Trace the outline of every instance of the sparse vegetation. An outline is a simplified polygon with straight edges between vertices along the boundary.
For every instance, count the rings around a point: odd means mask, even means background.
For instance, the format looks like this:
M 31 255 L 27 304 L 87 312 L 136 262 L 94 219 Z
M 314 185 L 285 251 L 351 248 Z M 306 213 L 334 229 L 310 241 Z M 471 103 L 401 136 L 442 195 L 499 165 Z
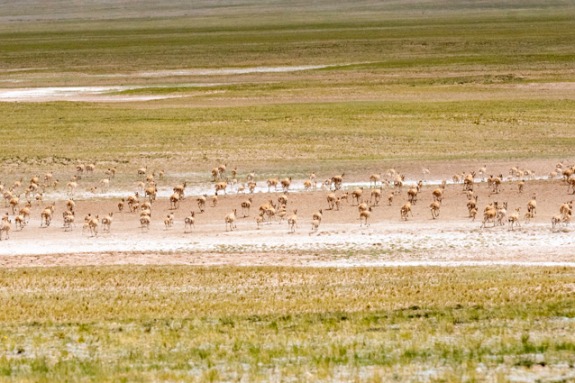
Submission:
M 111 92 L 111 96 L 174 96 L 156 101 L 0 103 L 0 156 L 1 178 L 48 170 L 61 174 L 78 161 L 119 168 L 115 185 L 130 187 L 141 177 L 124 171 L 141 166 L 200 173 L 215 163 L 227 162 L 266 177 L 272 174 L 305 175 L 311 171 L 332 174 L 389 162 L 521 159 L 572 157 L 575 141 L 574 6 L 566 1 L 339 1 L 289 2 L 199 1 L 139 2 L 140 10 L 121 0 L 110 6 L 105 2 L 68 4 L 52 1 L 5 2 L 0 20 L 0 86 L 4 88 L 127 85 Z M 575 271 L 571 268 L 535 267 L 291 268 L 152 266 L 5 268 L 0 270 L 0 381 L 62 382 L 67 381 L 121 382 L 176 381 L 370 381 L 517 381 L 524 377 L 552 376 L 557 381 L 575 380 Z M 318 65 L 323 67 L 299 72 L 199 74 L 198 69 L 295 66 Z M 414 249 L 394 241 L 372 255 L 410 253 Z M 253 252 L 253 248 L 221 244 L 220 251 Z M 359 255 L 352 247 L 339 249 L 350 259 Z M 192 231 L 194 211 L 185 226 Z M 151 223 L 142 217 L 142 231 Z M 207 200 L 197 201 L 201 213 Z M 272 245 L 266 251 L 282 252 Z M 316 231 L 322 216 L 311 227 Z
M 123 266 L 119 267 L 16 269 L 0 271 L 2 310 L 0 314 L 0 373 L 6 381 L 63 381 L 80 375 L 89 381 L 211 380 L 233 380 L 268 381 L 277 378 L 302 381 L 362 380 L 378 376 L 384 381 L 392 379 L 422 381 L 431 368 L 437 380 L 447 380 L 471 374 L 478 379 L 492 379 L 497 375 L 529 374 L 533 366 L 544 366 L 560 376 L 574 376 L 571 357 L 575 348 L 575 299 L 573 295 L 573 270 L 569 268 L 405 268 L 347 269 Z

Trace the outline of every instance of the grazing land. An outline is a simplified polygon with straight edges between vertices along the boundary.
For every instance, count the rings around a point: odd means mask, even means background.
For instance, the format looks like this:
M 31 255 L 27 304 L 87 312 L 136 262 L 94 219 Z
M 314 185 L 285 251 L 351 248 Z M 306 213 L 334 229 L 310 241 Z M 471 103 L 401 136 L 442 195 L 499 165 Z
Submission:
M 566 1 L 289 1 L 153 1 L 73 2 L 30 0 L 2 5 L 0 17 L 0 186 L 3 195 L 0 256 L 0 381 L 382 381 L 440 382 L 447 381 L 530 382 L 575 380 L 575 244 L 570 220 L 574 186 L 568 173 L 575 166 L 575 6 Z M 142 226 L 140 206 L 130 212 L 126 199 L 135 196 L 144 205 L 148 188 L 156 188 L 148 228 Z M 439 218 L 433 220 L 429 208 L 442 181 L 446 180 Z M 463 179 L 472 173 L 477 217 L 473 219 Z M 412 215 L 401 218 L 400 209 L 421 179 L 417 200 L 412 202 Z M 31 213 L 26 225 L 16 228 L 15 219 L 28 200 Z M 483 223 L 486 208 L 495 204 L 504 218 Z M 268 183 L 274 179 L 292 182 L 286 193 Z M 235 231 L 227 228 L 224 217 L 236 209 Z M 359 221 L 360 203 L 370 208 L 366 225 Z M 111 229 L 103 230 L 100 219 L 113 211 Z M 343 199 L 337 208 L 328 206 L 328 193 Z M 312 230 L 312 215 L 322 209 L 318 229 Z M 508 218 L 519 209 L 519 226 L 511 227 Z M 66 224 L 62 212 L 73 211 L 75 224 Z M 286 220 L 297 210 L 297 223 L 291 231 Z M 53 220 L 46 225 L 44 209 L 53 207 Z M 228 183 L 215 200 L 215 182 Z M 341 189 L 336 191 L 332 178 L 343 174 Z M 91 228 L 84 219 L 97 217 L 99 226 Z M 208 203 L 201 209 L 197 200 L 204 194 Z M 279 199 L 287 195 L 283 217 Z M 185 193 L 172 199 L 178 184 Z M 214 175 L 212 170 L 223 164 L 226 169 Z M 191 213 L 196 224 L 184 226 Z M 249 212 L 241 205 L 252 198 Z M 247 188 L 253 175 L 254 192 Z
M 24 269 L 5 270 L 0 274 L 2 313 L 0 372 L 3 380 L 58 381 L 73 377 L 91 381 L 374 381 L 458 381 L 463 380 L 524 381 L 534 374 L 541 380 L 554 379 L 572 380 L 575 340 L 573 268 L 488 267 L 484 268 L 349 268 L 345 269 L 268 267 L 260 268 L 161 266 L 122 266 L 115 267 Z

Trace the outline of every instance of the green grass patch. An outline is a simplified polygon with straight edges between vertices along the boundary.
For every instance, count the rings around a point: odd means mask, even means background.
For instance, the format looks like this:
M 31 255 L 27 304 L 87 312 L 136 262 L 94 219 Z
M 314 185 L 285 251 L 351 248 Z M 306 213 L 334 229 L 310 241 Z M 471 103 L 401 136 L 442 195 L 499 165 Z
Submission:
M 558 157 L 569 156 L 575 140 L 575 132 L 570 127 L 575 122 L 574 103 L 569 100 L 546 101 L 542 100 L 519 101 L 427 102 L 367 102 L 319 103 L 207 108 L 190 108 L 158 107 L 143 109 L 119 105 L 68 103 L 30 104 L 0 104 L 0 112 L 4 117 L 0 135 L 11 139 L 0 142 L 1 160 L 51 157 L 55 152 L 61 157 L 98 161 L 139 159 L 143 153 L 160 156 L 164 154 L 180 162 L 183 155 L 188 162 L 202 163 L 207 159 L 225 158 L 237 163 L 255 158 L 280 160 L 290 158 L 297 162 L 305 160 L 322 161 L 446 160 L 472 157 L 490 159 L 544 157 L 551 154 Z

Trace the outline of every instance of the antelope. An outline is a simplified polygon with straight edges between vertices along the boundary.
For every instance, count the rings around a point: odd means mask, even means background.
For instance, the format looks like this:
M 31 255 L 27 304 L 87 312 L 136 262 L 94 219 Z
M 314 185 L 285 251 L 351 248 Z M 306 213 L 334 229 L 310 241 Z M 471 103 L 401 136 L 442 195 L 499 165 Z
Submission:
M 487 222 L 492 221 L 493 223 L 493 228 L 496 225 L 497 209 L 496 205 L 490 204 L 485 208 L 484 213 L 484 218 L 482 223 L 481 228 L 485 228 Z
M 362 195 L 363 191 L 363 187 L 357 187 L 351 194 L 352 198 L 352 202 L 355 201 L 359 204 L 360 203 L 359 201 Z
M 75 219 L 75 213 L 72 211 L 64 211 L 63 214 L 63 225 L 64 231 L 72 230 L 72 228 L 75 224 L 74 225 Z
M 366 227 L 369 226 L 368 219 L 370 218 L 372 209 L 370 206 L 367 210 L 360 211 L 359 216 L 360 224 L 360 228 L 364 223 Z
M 438 202 L 442 202 L 443 198 L 443 194 L 445 190 L 445 188 L 439 187 L 435 189 L 432 191 L 433 200 Z
M 379 182 L 381 178 L 381 175 L 379 174 L 371 174 L 369 178 L 370 182 L 370 187 L 373 183 L 373 187 L 376 188 L 377 186 L 377 182 Z
M 164 220 L 165 229 L 167 230 L 169 228 L 173 226 L 174 219 L 174 215 L 173 212 L 171 213 L 169 213 Z
M 228 227 L 229 225 L 229 230 L 232 231 L 237 227 L 235 223 L 236 219 L 236 210 L 235 208 L 232 212 L 228 213 L 225 217 L 226 231 L 228 231 Z
M 47 228 L 50 225 L 55 208 L 55 203 L 52 204 L 52 205 L 45 208 L 41 213 L 41 228 L 44 223 Z
M 189 229 L 191 231 L 193 226 L 194 228 L 195 226 L 195 212 L 193 211 L 191 211 L 189 216 L 184 219 L 185 227 L 185 231 Z
M 327 200 L 328 206 L 328 210 L 333 210 L 336 202 L 337 198 L 335 193 L 329 193 L 326 198 Z
M 175 192 L 169 197 L 170 205 L 170 209 L 177 209 L 179 206 L 180 198 L 180 194 Z
M 520 209 L 519 207 L 515 209 L 515 211 L 510 214 L 508 218 L 508 221 L 510 225 L 510 228 L 513 232 L 514 228 L 514 224 L 520 227 L 519 213 Z
M 297 210 L 293 210 L 293 214 L 288 218 L 287 222 L 290 229 L 290 233 L 294 233 L 297 226 Z
M 342 175 L 337 175 L 332 177 L 330 181 L 330 188 L 332 184 L 334 188 L 334 190 L 340 190 L 343 182 L 344 173 L 340 174 Z
M 223 191 L 226 195 L 227 183 L 226 181 L 222 181 L 215 184 L 215 193 L 216 197 L 218 193 L 220 191 Z
M 376 188 L 371 191 L 370 198 L 370 204 L 373 199 L 373 205 L 376 206 L 378 205 L 381 199 L 383 191 L 383 187 L 379 187 L 381 188 Z
M 290 177 L 286 178 L 285 178 L 280 181 L 281 186 L 284 192 L 286 192 L 288 191 L 291 184 L 292 178 Z
M 322 215 L 323 213 L 321 208 L 319 211 L 315 212 L 312 216 L 312 220 L 317 220 L 321 222 L 322 218 Z
M 9 234 L 11 230 L 11 220 L 6 217 L 1 220 L 0 222 L 0 242 L 2 239 L 3 234 L 5 238 L 5 240 L 9 240 Z
M 272 191 L 271 190 L 272 185 L 276 191 L 277 190 L 277 186 L 279 182 L 280 181 L 276 178 L 270 178 L 267 180 L 268 192 Z
M 435 200 L 429 205 L 432 217 L 432 219 L 434 219 L 438 218 L 440 210 L 441 204 L 440 200 Z
M 141 216 L 140 219 L 140 226 L 142 230 L 148 231 L 151 222 L 151 218 L 148 216 Z
M 102 230 L 109 233 L 110 231 L 111 226 L 113 218 L 113 212 L 110 212 L 109 214 L 101 219 L 102 226 Z
M 99 217 L 97 214 L 96 217 L 92 217 L 87 223 L 88 229 L 89 229 L 92 236 L 97 236 L 98 233 Z
M 252 203 L 253 202 L 251 197 L 247 200 L 242 202 L 241 204 L 243 215 L 243 217 L 248 217 L 250 212 L 250 210 Z M 247 211 L 247 215 L 246 213 Z
M 527 206 L 527 211 L 528 219 L 533 218 L 536 212 L 537 203 L 536 201 L 536 197 L 534 194 L 532 198 L 528 203 Z
M 408 195 L 408 200 L 411 204 L 415 205 L 417 201 L 417 196 L 420 189 L 420 188 L 421 187 L 417 186 L 409 189 L 407 193 Z
M 408 217 L 408 213 L 409 215 L 410 213 L 413 218 L 413 214 L 411 208 L 412 206 L 410 202 L 406 202 L 400 209 L 400 213 L 401 219 L 407 221 Z
M 497 221 L 499 225 L 503 225 L 505 223 L 504 220 L 507 214 L 507 202 L 503 202 L 503 207 L 497 209 L 497 216 L 496 214 Z
M 199 197 L 196 199 L 198 207 L 200 211 L 200 213 L 203 213 L 207 200 L 207 196 L 205 193 L 204 195 Z

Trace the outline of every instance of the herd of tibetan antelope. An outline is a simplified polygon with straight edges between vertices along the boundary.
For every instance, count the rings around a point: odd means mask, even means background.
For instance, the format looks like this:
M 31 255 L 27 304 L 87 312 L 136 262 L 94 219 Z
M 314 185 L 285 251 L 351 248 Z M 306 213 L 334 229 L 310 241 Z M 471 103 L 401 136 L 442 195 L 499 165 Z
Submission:
M 512 167 L 507 174 L 490 175 L 486 166 L 453 176 L 434 185 L 427 191 L 423 191 L 424 182 L 416 179 L 411 182 L 406 181 L 404 175 L 392 168 L 380 174 L 366 175 L 363 187 L 344 183 L 345 174 L 332 176 L 322 181 L 313 174 L 303 181 L 303 187 L 297 191 L 318 196 L 316 210 L 311 217 L 311 234 L 317 231 L 321 224 L 324 210 L 339 211 L 344 205 L 356 208 L 360 226 L 369 226 L 372 219 L 372 212 L 382 205 L 393 206 L 395 199 L 398 210 L 397 218 L 406 221 L 411 218 L 419 197 L 423 192 L 430 193 L 431 203 L 426 207 L 432 220 L 438 219 L 444 199 L 452 193 L 445 193 L 448 186 L 458 193 L 464 193 L 469 220 L 475 221 L 478 212 L 482 211 L 481 228 L 507 225 L 510 231 L 536 216 L 537 208 L 537 193 L 530 193 L 530 199 L 526 206 L 509 207 L 507 202 L 496 203 L 493 197 L 499 195 L 504 184 L 512 186 L 520 196 L 523 192 L 527 183 L 534 181 L 551 182 L 565 196 L 575 194 L 575 165 L 558 162 L 545 177 L 536 178 L 534 171 Z M 246 198 L 224 216 L 217 218 L 223 220 L 222 230 L 235 231 L 239 209 L 243 218 L 249 216 L 252 208 L 257 208 L 254 225 L 259 229 L 261 224 L 275 220 L 287 223 L 289 232 L 293 233 L 298 226 L 297 206 L 291 203 L 288 209 L 289 194 L 294 192 L 292 177 L 258 180 L 254 173 L 240 175 L 235 167 L 232 171 L 226 171 L 226 165 L 222 164 L 211 170 L 212 193 L 186 197 L 186 181 L 174 186 L 168 199 L 170 212 L 155 220 L 162 222 L 165 229 L 171 229 L 175 224 L 175 213 L 184 199 L 192 199 L 193 208 L 180 224 L 185 232 L 192 232 L 196 222 L 196 214 L 207 214 L 208 207 L 217 205 L 219 196 L 230 194 L 245 194 Z M 54 194 L 60 188 L 65 189 L 66 195 L 61 219 L 62 231 L 72 231 L 76 225 L 76 206 L 83 201 L 73 199 L 79 186 L 88 179 L 93 180 L 84 184 L 86 190 L 106 192 L 116 177 L 116 168 L 107 168 L 100 179 L 99 172 L 95 164 L 77 164 L 69 175 L 70 179 L 64 187 L 50 172 L 41 177 L 34 176 L 26 183 L 23 176 L 15 181 L 4 183 L 0 180 L 0 188 L 7 211 L 3 214 L 0 224 L 0 240 L 9 239 L 12 230 L 24 230 L 29 223 L 30 217 L 36 214 L 40 219 L 40 227 L 49 227 L 56 218 L 56 201 L 45 201 L 43 196 Z M 158 183 L 165 180 L 165 171 L 150 171 L 145 167 L 131 170 L 139 176 L 137 191 L 118 199 L 115 211 L 134 215 L 134 226 L 139 226 L 144 232 L 148 231 L 152 222 L 152 210 L 158 198 Z M 99 231 L 111 232 L 114 213 L 89 212 L 82 220 L 82 234 L 97 236 Z M 557 214 L 551 217 L 551 226 L 554 230 L 559 225 L 569 225 L 572 213 L 572 200 L 557 201 Z M 478 192 L 481 188 L 490 198 L 480 207 Z M 266 201 L 258 205 L 253 202 L 261 194 Z M 423 175 L 429 174 L 429 169 L 422 168 Z M 261 193 L 255 194 L 257 186 Z M 272 192 L 279 196 L 274 199 Z

